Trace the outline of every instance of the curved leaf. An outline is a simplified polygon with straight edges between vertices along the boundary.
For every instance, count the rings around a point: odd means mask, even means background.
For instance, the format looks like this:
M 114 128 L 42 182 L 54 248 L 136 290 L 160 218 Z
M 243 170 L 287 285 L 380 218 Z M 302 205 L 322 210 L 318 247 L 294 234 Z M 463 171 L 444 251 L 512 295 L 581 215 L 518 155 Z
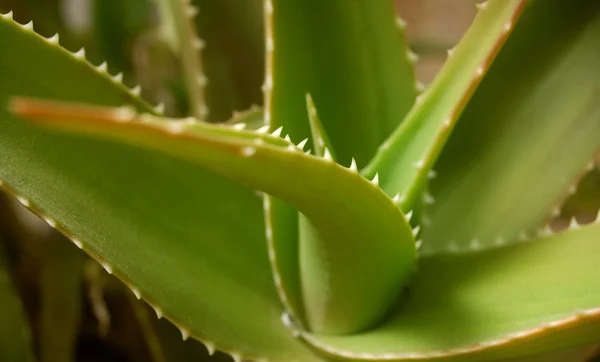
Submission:
M 58 130 L 114 140 L 161 152 L 189 161 L 248 187 L 262 191 L 291 204 L 310 221 L 309 228 L 302 230 L 310 234 L 300 250 L 300 260 L 303 296 L 311 327 L 346 333 L 368 328 L 382 317 L 408 279 L 416 258 L 416 249 L 412 230 L 405 217 L 395 205 L 374 182 L 365 179 L 356 172 L 324 158 L 304 154 L 299 148 L 276 136 L 238 130 L 228 127 L 178 121 L 166 122 L 162 119 L 132 113 L 119 109 L 67 105 L 21 99 L 11 105 L 16 113 Z
M 312 360 L 313 356 L 295 342 L 280 321 L 281 307 L 273 287 L 265 244 L 261 204 L 255 194 L 224 179 L 162 154 L 104 142 L 48 133 L 22 123 L 6 112 L 7 99 L 17 94 L 114 105 L 129 101 L 148 109 L 122 86 L 86 63 L 9 20 L 0 17 L 0 43 L 10 47 L 11 51 L 0 54 L 0 178 L 3 188 L 9 190 L 25 204 L 44 217 L 117 276 L 131 285 L 162 314 L 178 324 L 185 335 L 199 337 L 221 349 L 247 357 L 268 358 L 272 360 Z
M 405 299 L 391 318 L 382 326 L 372 331 L 351 336 L 319 336 L 302 333 L 304 340 L 322 353 L 338 359 L 366 361 L 370 360 L 479 361 L 493 361 L 516 357 L 534 356 L 541 353 L 588 345 L 600 341 L 600 285 L 597 281 L 600 277 L 600 217 L 595 224 L 526 243 L 515 244 L 502 248 L 473 253 L 434 256 L 421 259 L 419 272 L 412 282 Z

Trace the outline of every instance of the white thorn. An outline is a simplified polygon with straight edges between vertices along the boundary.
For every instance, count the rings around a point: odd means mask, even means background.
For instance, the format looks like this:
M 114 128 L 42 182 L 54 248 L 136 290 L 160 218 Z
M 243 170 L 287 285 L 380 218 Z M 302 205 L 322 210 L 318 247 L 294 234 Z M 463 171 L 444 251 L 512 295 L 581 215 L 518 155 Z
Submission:
M 283 129 L 283 126 L 281 126 L 271 133 L 272 135 L 276 137 L 280 137 Z
M 569 224 L 569 229 L 578 229 L 580 226 L 575 217 L 572 217 Z
M 194 41 L 194 47 L 198 50 L 203 50 L 205 48 L 206 44 L 202 39 L 198 38 L 197 37 Z
M 323 158 L 327 160 L 332 160 L 332 156 L 329 150 L 325 146 L 323 153 Z
M 420 93 L 422 93 L 425 89 L 425 84 L 419 81 L 417 81 L 415 85 L 416 90 Z
M 298 150 L 298 148 L 293 144 L 291 144 L 287 146 L 286 149 L 290 151 L 297 152 Z
M 121 83 L 123 79 L 123 73 L 118 73 L 116 74 L 111 78 L 117 82 Z
M 13 12 L 11 11 L 7 12 L 9 13 L 4 14 L 0 14 L 3 17 L 7 19 L 12 19 L 13 17 Z
M 191 5 L 188 5 L 187 9 L 187 15 L 190 17 L 194 17 L 198 14 L 198 10 L 195 6 Z
M 215 351 L 215 347 L 214 343 L 210 342 L 206 341 L 208 342 L 204 342 L 205 348 L 206 346 L 207 351 L 210 356 L 214 355 Z
M 414 236 L 416 237 L 417 236 L 419 232 L 421 227 L 420 226 L 419 224 L 418 226 L 417 226 L 413 229 L 412 230 L 413 237 Z
M 525 241 L 529 239 L 529 237 L 525 231 L 521 231 L 518 236 L 518 240 L 523 241 Z
M 506 32 L 510 31 L 510 30 L 512 27 L 512 22 L 508 21 L 510 22 L 505 23 L 504 26 L 504 31 Z
M 405 20 L 400 17 L 396 17 L 396 23 L 399 28 L 402 29 L 406 28 L 407 23 L 406 22 Z
M 95 68 L 101 72 L 106 72 L 107 70 L 107 62 L 105 61 L 103 62 Z
M 452 122 L 451 118 L 446 118 L 443 122 L 443 126 L 447 128 L 451 126 Z
M 238 353 L 232 353 L 230 354 L 234 361 L 235 362 L 242 362 L 242 358 L 240 354 Z
M 541 229 L 538 233 L 538 235 L 543 237 L 552 235 L 552 231 L 550 227 L 549 226 L 545 226 L 545 227 Z
M 261 133 L 262 134 L 267 133 L 269 129 L 269 125 L 264 125 L 266 126 L 263 126 L 256 130 L 257 133 Z
M 76 238 L 72 238 L 71 241 L 80 249 L 82 249 L 83 248 L 83 244 L 77 239 Z
M 47 38 L 47 41 L 50 43 L 55 44 L 59 44 L 59 35 L 57 32 L 56 34 L 49 38 Z
M 424 160 L 420 160 L 416 162 L 415 161 L 414 166 L 419 169 L 420 169 L 424 167 Z
M 576 193 L 577 189 L 576 185 L 573 185 L 569 187 L 568 192 L 569 195 L 572 195 Z
M 166 124 L 166 128 L 170 133 L 175 134 L 181 134 L 185 129 L 186 123 L 184 120 L 183 122 L 179 121 L 172 121 L 174 122 L 169 122 Z
M 101 266 L 105 269 L 108 274 L 112 274 L 112 268 L 107 264 L 101 263 Z
M 426 192 L 425 192 L 423 196 L 423 200 L 425 203 L 426 204 L 431 205 L 435 203 L 435 199 L 430 193 Z
M 141 87 L 142 86 L 139 85 L 135 86 L 135 87 L 131 89 L 131 93 L 137 96 L 139 96 L 141 93 Z
M 481 10 L 485 9 L 487 5 L 487 1 L 484 1 L 484 2 L 476 4 L 477 9 Z
M 588 172 L 594 169 L 595 167 L 595 163 L 596 162 L 593 161 L 589 162 L 586 166 L 586 171 L 588 171 Z
M 419 250 L 421 249 L 423 241 L 422 243 L 422 240 L 417 240 L 416 243 L 416 249 Z
M 197 84 L 202 87 L 206 87 L 208 84 L 208 78 L 203 74 L 199 74 L 197 78 Z
M 415 63 L 419 60 L 419 56 L 415 53 L 411 51 L 408 51 L 408 58 L 411 62 Z
M 392 199 L 393 202 L 397 204 L 399 202 L 400 198 L 400 194 L 398 192 Z
M 454 52 L 454 48 L 449 48 L 451 49 L 447 49 L 447 53 L 448 57 L 452 56 L 452 55 Z
M 307 138 L 303 140 L 299 143 L 298 143 L 297 147 L 303 150 L 308 141 L 308 138 Z
M 163 316 L 162 310 L 161 309 L 157 307 L 153 307 L 154 310 L 156 314 L 157 318 L 157 319 L 161 319 Z
M 56 222 L 53 220 L 47 217 L 44 217 L 43 219 L 51 228 L 55 228 L 56 226 Z
M 289 135 L 287 135 L 284 137 L 284 141 L 285 140 L 289 142 L 291 142 L 291 139 Z
M 415 103 L 418 104 L 422 103 L 422 102 L 424 99 L 424 94 L 419 94 L 415 99 Z
M 17 195 L 16 199 L 18 202 L 22 204 L 26 208 L 30 206 L 29 200 L 26 199 L 22 197 L 18 196 Z
M 379 185 L 379 175 L 380 174 L 376 173 L 371 182 L 371 183 L 375 185 Z
M 131 290 L 135 296 L 138 300 L 141 299 L 141 294 L 139 290 L 137 288 L 131 287 Z
M 311 150 L 310 149 L 304 152 L 306 155 L 311 155 Z
M 249 146 L 247 147 L 243 147 L 241 151 L 242 155 L 246 157 L 250 157 L 254 155 L 256 152 L 256 148 Z
M 182 336 L 182 340 L 184 341 L 188 339 L 189 337 L 189 332 L 183 328 L 181 326 L 180 328 L 179 327 L 180 331 L 180 332 Z
M 246 128 L 246 124 L 244 123 L 239 123 L 232 125 L 232 128 L 238 130 L 244 130 Z
M 159 114 L 163 114 L 165 110 L 165 104 L 163 103 L 158 103 L 154 108 L 155 112 Z
M 353 157 L 351 160 L 351 164 L 349 168 L 350 170 L 354 171 L 358 171 L 356 160 Z
M 433 169 L 428 172 L 428 177 L 429 179 L 433 179 L 437 177 L 437 172 Z
M 600 223 L 600 209 L 597 214 L 596 218 L 594 222 L 596 223 Z
M 484 72 L 484 68 L 481 66 L 479 66 L 476 70 L 477 77 L 478 76 L 482 76 Z
M 552 217 L 557 217 L 559 216 L 561 212 L 561 208 L 558 206 L 553 209 L 551 215 L 552 213 Z
M 24 29 L 29 30 L 33 30 L 33 21 L 29 21 L 29 22 L 23 25 L 22 25 Z
M 406 220 L 410 222 L 410 221 L 412 218 L 413 214 L 413 210 L 411 210 L 405 214 Z
M 495 244 L 498 246 L 504 245 L 505 241 L 503 237 L 502 236 L 498 236 L 495 241 Z
M 82 47 L 80 50 L 75 53 L 74 52 L 74 56 L 80 59 L 85 59 L 85 48 Z

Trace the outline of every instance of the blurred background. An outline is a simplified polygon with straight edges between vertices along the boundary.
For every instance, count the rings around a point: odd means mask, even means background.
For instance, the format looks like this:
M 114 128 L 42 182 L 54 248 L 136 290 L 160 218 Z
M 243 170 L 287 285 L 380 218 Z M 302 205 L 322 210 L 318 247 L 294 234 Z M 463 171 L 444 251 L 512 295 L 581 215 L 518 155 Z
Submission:
M 0 193 L 0 266 L 4 264 L 11 278 L 4 281 L 17 290 L 23 302 L 23 309 L 31 325 L 32 339 L 39 361 L 45 362 L 56 361 L 112 361 L 116 362 L 230 360 L 219 353 L 210 358 L 202 344 L 190 340 L 183 342 L 178 330 L 167 322 L 156 318 L 153 311 L 135 297 L 130 291 L 72 244 L 11 199 Z M 47 37 L 59 32 L 61 45 L 72 51 L 85 47 L 88 59 L 95 65 L 107 60 L 109 73 L 123 73 L 125 83 L 130 86 L 141 85 L 143 97 L 154 104 L 163 103 L 167 115 L 180 116 L 189 113 L 178 55 L 179 46 L 169 27 L 160 17 L 161 0 L 0 0 L 0 13 L 13 12 L 16 20 L 23 23 L 33 20 L 35 30 Z M 199 11 L 196 21 L 196 30 L 206 46 L 202 52 L 202 66 L 209 81 L 206 90 L 210 122 L 224 122 L 234 113 L 262 103 L 264 47 L 261 0 L 193 0 Z M 412 49 L 419 57 L 416 66 L 418 78 L 425 84 L 430 83 L 446 58 L 446 51 L 454 46 L 476 14 L 475 0 L 397 0 L 398 12 L 407 24 L 407 34 Z M 596 191 L 595 199 L 578 199 L 575 193 L 555 222 L 555 228 L 563 227 L 571 215 L 576 215 L 583 221 L 593 216 L 600 197 Z M 589 194 L 592 189 L 599 190 L 600 175 L 593 173 L 586 177 L 580 188 Z

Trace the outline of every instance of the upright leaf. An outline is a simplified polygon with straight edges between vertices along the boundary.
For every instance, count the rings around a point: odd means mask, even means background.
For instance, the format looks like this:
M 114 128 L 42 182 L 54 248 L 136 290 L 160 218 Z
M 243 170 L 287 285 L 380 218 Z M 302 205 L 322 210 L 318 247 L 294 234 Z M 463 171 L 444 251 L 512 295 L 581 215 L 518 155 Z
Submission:
M 498 245 L 520 238 L 530 237 L 552 214 L 552 210 L 561 203 L 569 189 L 600 147 L 600 106 L 600 47 L 596 46 L 600 33 L 600 3 L 593 0 L 564 1 L 563 0 L 534 1 L 527 9 L 463 113 L 451 138 L 436 166 L 438 177 L 430 183 L 435 202 L 426 212 L 432 224 L 423 231 L 424 252 L 458 251 Z

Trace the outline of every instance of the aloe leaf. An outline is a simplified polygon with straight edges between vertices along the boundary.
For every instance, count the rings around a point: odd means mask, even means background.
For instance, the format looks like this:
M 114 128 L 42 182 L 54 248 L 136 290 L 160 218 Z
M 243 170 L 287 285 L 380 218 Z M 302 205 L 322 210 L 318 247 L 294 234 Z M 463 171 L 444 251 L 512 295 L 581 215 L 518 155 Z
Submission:
M 310 129 L 313 142 L 313 151 L 315 155 L 336 160 L 336 157 L 332 146 L 328 136 L 319 118 L 318 111 L 310 94 L 306 94 L 306 102 Z
M 339 0 L 330 1 L 312 0 L 301 1 L 267 0 L 266 4 L 267 46 L 267 74 L 265 82 L 265 100 L 273 130 L 282 125 L 295 143 L 311 136 L 304 98 L 306 93 L 310 93 L 318 107 L 321 119 L 342 164 L 349 165 L 353 156 L 361 167 L 371 158 L 377 148 L 401 121 L 412 105 L 417 93 L 412 66 L 402 29 L 397 27 L 393 0 L 372 1 L 368 0 L 349 1 Z
M 161 30 L 169 34 L 164 36 L 169 40 L 174 52 L 176 53 L 181 61 L 181 66 L 183 79 L 186 86 L 186 91 L 188 98 L 188 105 L 192 115 L 203 121 L 207 116 L 209 111 L 205 101 L 205 87 L 207 83 L 207 79 L 202 70 L 202 60 L 201 51 L 204 46 L 204 42 L 199 39 L 195 28 L 194 17 L 197 15 L 198 9 L 191 5 L 191 0 L 154 0 L 160 10 L 162 25 Z
M 206 42 L 206 47 L 202 52 L 202 58 L 204 70 L 209 79 L 206 88 L 206 101 L 210 111 L 210 120 L 220 122 L 230 119 L 233 112 L 248 109 L 254 105 L 263 105 L 261 86 L 264 79 L 264 60 L 265 54 L 262 0 L 193 0 L 193 4 L 199 8 L 199 13 L 195 20 L 199 36 Z
M 82 308 L 82 272 L 85 259 L 84 254 L 68 241 L 56 233 L 53 237 L 43 240 L 44 246 L 44 252 L 41 267 L 40 279 L 41 287 L 41 315 L 40 360 L 44 362 L 60 361 L 69 362 L 75 360 L 75 353 Z
M 181 121 L 166 122 L 162 119 L 143 115 L 139 116 L 119 109 L 79 106 L 20 99 L 12 103 L 13 111 L 54 129 L 113 140 L 161 152 L 189 161 L 248 187 L 265 192 L 292 205 L 310 221 L 309 240 L 315 243 L 301 249 L 301 264 L 304 299 L 312 314 L 308 315 L 313 327 L 347 333 L 367 328 L 380 319 L 406 282 L 415 263 L 416 251 L 413 234 L 407 219 L 378 186 L 375 179 L 371 181 L 365 179 L 354 170 L 348 169 L 330 160 L 305 154 L 298 147 L 279 137 L 225 127 Z
M 451 51 L 451 55 L 431 86 L 417 98 L 417 103 L 407 116 L 405 121 L 381 147 L 375 157 L 362 173 L 368 177 L 378 172 L 381 178 L 383 189 L 390 195 L 401 194 L 400 203 L 404 211 L 412 209 L 434 163 L 441 151 L 463 109 L 508 36 L 526 4 L 524 0 L 490 0 L 482 6 L 474 22 L 457 47 Z
M 12 283 L 8 268 L 8 261 L 5 254 L 4 245 L 0 244 L 0 304 L 3 308 L 0 308 L 0 354 L 4 360 L 9 361 L 29 362 L 36 360 L 33 353 L 32 338 L 31 332 L 22 307 L 20 298 Z
M 456 128 L 436 166 L 438 177 L 431 182 L 431 192 L 436 202 L 425 211 L 432 224 L 423 231 L 424 252 L 439 252 L 500 245 L 516 239 L 529 237 L 552 216 L 552 210 L 561 204 L 571 186 L 591 161 L 600 146 L 600 109 L 597 104 L 600 97 L 600 48 L 596 45 L 600 33 L 600 3 L 593 1 L 571 1 L 550 0 L 533 2 L 527 9 L 460 118 Z
M 418 273 L 412 282 L 405 299 L 385 324 L 371 331 L 350 336 L 324 336 L 302 333 L 302 337 L 317 350 L 332 357 L 350 360 L 375 360 L 379 359 L 405 361 L 418 359 L 428 361 L 488 361 L 529 356 L 597 343 L 600 330 L 600 271 L 597 267 L 600 253 L 600 223 L 575 229 L 527 243 L 515 244 L 502 248 L 473 253 L 440 255 L 421 259 Z
M 192 336 L 237 356 L 302 361 L 314 358 L 294 341 L 280 321 L 281 306 L 274 289 L 265 244 L 261 203 L 254 193 L 217 176 L 162 154 L 119 145 L 44 132 L 15 119 L 6 109 L 7 100 L 16 94 L 110 105 L 131 102 L 143 109 L 150 109 L 121 84 L 71 54 L 2 16 L 0 20 L 0 43 L 10 45 L 11 51 L 0 55 L 0 178 L 3 189 L 8 190 L 24 204 L 43 216 L 110 271 L 130 285 L 156 308 L 157 314 L 167 317 L 180 326 L 183 336 Z

